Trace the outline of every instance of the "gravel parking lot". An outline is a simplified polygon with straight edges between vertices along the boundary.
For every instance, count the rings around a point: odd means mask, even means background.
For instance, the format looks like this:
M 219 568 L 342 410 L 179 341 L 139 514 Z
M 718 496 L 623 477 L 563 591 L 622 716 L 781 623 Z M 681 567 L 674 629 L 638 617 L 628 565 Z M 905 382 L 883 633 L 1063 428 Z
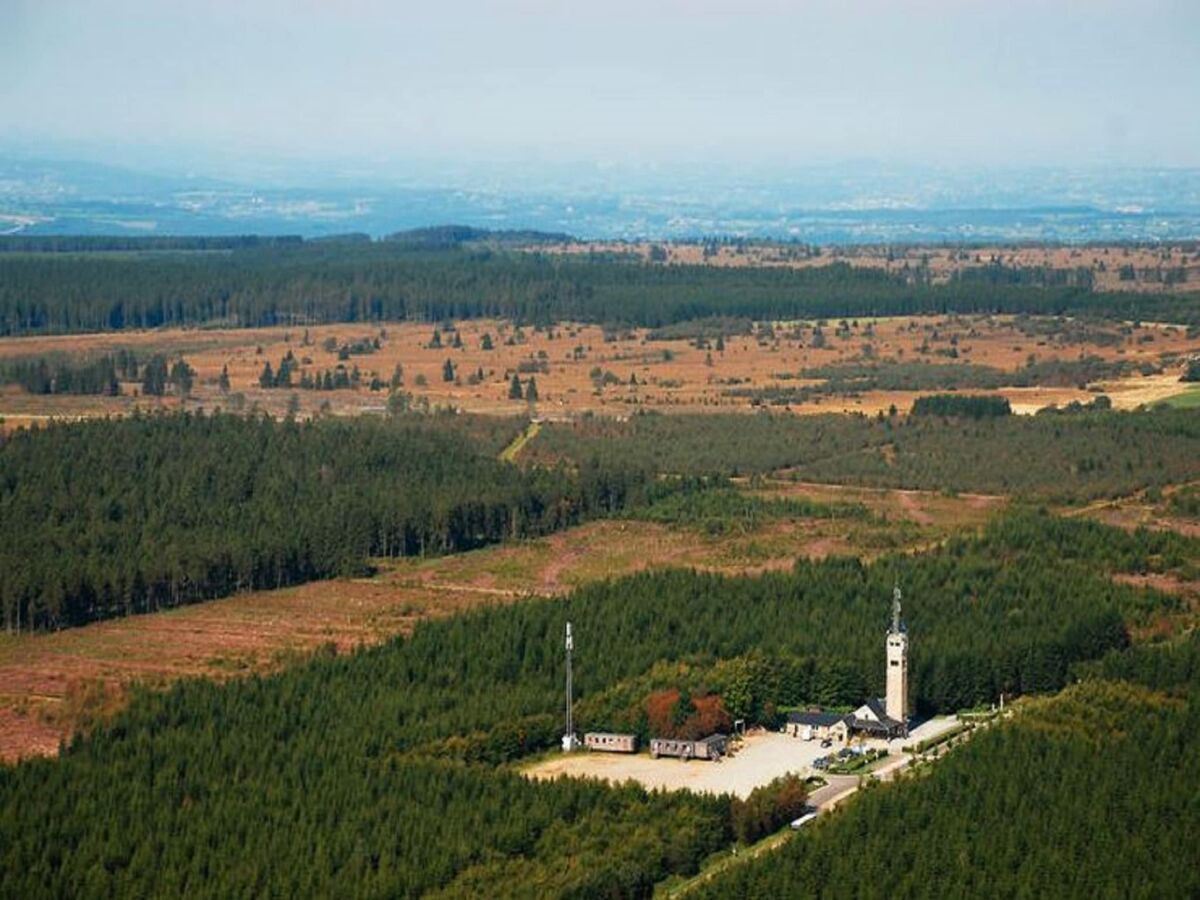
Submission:
M 683 761 L 669 758 L 652 759 L 648 754 L 631 755 L 590 752 L 559 756 L 541 763 L 525 772 L 530 778 L 547 779 L 563 776 L 599 778 L 615 783 L 633 780 L 649 788 L 678 789 L 684 788 L 701 793 L 730 793 L 744 798 L 756 787 L 787 773 L 808 774 L 813 760 L 830 752 L 831 748 L 822 748 L 819 741 L 806 741 L 780 734 L 759 731 L 748 734 L 737 751 L 719 762 L 700 760 Z
M 534 779 L 552 779 L 560 776 L 601 779 L 614 783 L 632 780 L 652 789 L 686 789 L 702 793 L 728 793 L 744 798 L 755 788 L 789 772 L 804 775 L 812 774 L 811 764 L 816 758 L 836 752 L 838 744 L 823 749 L 819 741 L 807 741 L 774 732 L 754 731 L 749 733 L 734 754 L 718 762 L 699 760 L 684 761 L 668 758 L 652 759 L 646 752 L 634 755 L 581 751 L 573 754 L 556 756 L 530 767 L 525 774 Z M 865 741 L 864 746 L 885 748 L 898 760 L 902 746 L 937 735 L 956 724 L 955 717 L 940 717 L 923 722 L 906 739 L 890 741 Z

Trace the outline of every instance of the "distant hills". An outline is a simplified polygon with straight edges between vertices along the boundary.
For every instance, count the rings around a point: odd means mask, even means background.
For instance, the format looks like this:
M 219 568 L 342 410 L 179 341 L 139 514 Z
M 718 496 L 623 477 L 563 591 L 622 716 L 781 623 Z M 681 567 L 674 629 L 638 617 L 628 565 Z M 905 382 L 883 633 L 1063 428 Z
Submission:
M 384 237 L 434 247 L 477 239 L 476 233 L 523 235 L 530 240 L 573 235 L 583 239 L 694 238 L 712 236 L 788 239 L 825 244 L 966 241 L 1168 241 L 1200 237 L 1200 170 L 1023 170 L 977 171 L 886 167 L 868 164 L 746 174 L 696 167 L 648 171 L 559 166 L 539 179 L 537 171 L 481 167 L 477 170 L 407 173 L 403 182 L 394 175 L 314 176 L 312 170 L 248 180 L 154 173 L 98 163 L 18 158 L 0 154 L 0 235 L 192 236 L 289 235 L 344 241 Z M 461 226 L 428 228 L 446 221 Z

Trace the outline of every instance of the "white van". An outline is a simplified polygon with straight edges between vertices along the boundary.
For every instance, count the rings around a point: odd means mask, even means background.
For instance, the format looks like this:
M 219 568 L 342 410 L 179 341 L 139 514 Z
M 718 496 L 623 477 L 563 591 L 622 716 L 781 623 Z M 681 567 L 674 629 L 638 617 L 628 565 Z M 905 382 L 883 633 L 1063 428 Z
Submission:
M 790 823 L 791 829 L 798 830 L 817 818 L 817 813 L 814 809 L 813 811 L 808 812 Z

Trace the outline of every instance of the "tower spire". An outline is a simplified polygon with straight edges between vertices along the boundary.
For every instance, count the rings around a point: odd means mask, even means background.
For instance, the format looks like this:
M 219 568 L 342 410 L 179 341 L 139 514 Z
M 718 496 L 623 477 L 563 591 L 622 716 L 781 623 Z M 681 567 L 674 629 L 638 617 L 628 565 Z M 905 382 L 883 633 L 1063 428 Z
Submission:
M 885 706 L 888 717 L 898 722 L 907 734 L 908 709 L 908 682 L 907 675 L 908 653 L 908 636 L 904 631 L 901 619 L 901 591 L 897 582 L 893 588 L 891 626 L 886 636 L 886 655 L 887 661 Z

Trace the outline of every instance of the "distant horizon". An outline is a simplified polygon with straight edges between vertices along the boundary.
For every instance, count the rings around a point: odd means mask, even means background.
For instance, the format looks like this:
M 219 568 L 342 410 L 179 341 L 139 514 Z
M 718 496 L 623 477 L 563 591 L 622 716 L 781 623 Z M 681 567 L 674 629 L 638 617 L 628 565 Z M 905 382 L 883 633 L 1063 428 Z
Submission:
M 936 167 L 861 160 L 773 169 L 692 164 L 668 166 L 560 162 L 550 165 L 522 162 L 401 161 L 348 164 L 249 160 L 203 168 L 191 160 L 162 158 L 155 166 L 94 151 L 95 162 L 71 154 L 20 155 L 9 142 L 0 145 L 0 233 L 108 235 L 148 234 L 190 236 L 245 234 L 321 236 L 361 231 L 375 237 L 417 227 L 457 224 L 496 230 L 532 230 L 570 234 L 584 240 L 635 239 L 760 238 L 827 244 L 1018 241 L 1058 242 L 1191 240 L 1200 237 L 1200 168 L 1124 167 Z
M 1200 122 L 1185 105 L 1200 93 L 1200 6 L 1187 0 L 1096 0 L 1089 2 L 891 0 L 749 0 L 735 8 L 709 0 L 616 0 L 598 7 L 536 0 L 457 0 L 431 7 L 363 0 L 333 5 L 317 0 L 215 0 L 195 6 L 149 0 L 6 0 L 0 42 L 0 118 L 6 139 L 33 145 L 107 145 L 217 159 L 526 161 L 604 160 L 644 166 L 689 163 L 733 166 L 822 165 L 849 159 L 889 159 L 900 165 L 1182 167 L 1200 166 Z

